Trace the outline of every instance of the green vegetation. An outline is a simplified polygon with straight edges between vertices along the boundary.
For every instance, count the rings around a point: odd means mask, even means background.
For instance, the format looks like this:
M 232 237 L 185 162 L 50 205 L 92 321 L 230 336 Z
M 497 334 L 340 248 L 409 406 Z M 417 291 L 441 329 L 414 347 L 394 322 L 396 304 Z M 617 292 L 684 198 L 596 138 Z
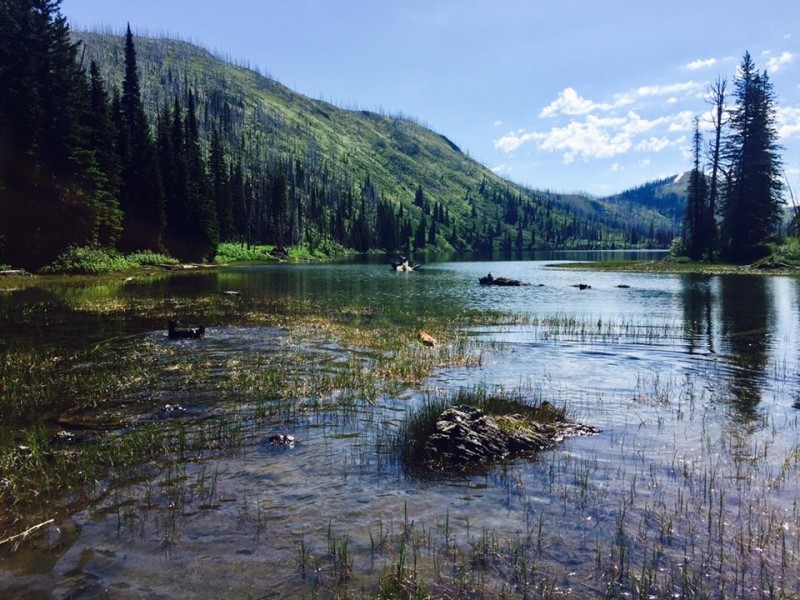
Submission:
M 712 105 L 714 133 L 711 149 L 711 164 L 707 166 L 701 162 L 703 142 L 698 119 L 695 126 L 694 145 L 694 163 L 690 177 L 683 235 L 685 252 L 691 259 L 713 261 L 719 258 L 741 264 L 764 257 L 768 252 L 767 243 L 775 240 L 781 218 L 782 193 L 784 189 L 782 161 L 778 141 L 776 97 L 767 72 L 758 71 L 749 53 L 745 53 L 734 80 L 734 106 L 729 108 L 726 102 L 726 80 L 720 79 L 709 90 L 709 100 Z M 705 172 L 711 171 L 710 180 Z
M 70 248 L 49 265 L 40 271 L 44 274 L 97 274 L 117 272 L 130 270 L 143 266 L 177 265 L 178 261 L 170 256 L 149 251 L 142 251 L 124 255 L 114 250 L 94 248 Z
M 19 0 L 4 4 L 0 60 L 0 260 L 33 271 L 53 262 L 70 247 L 115 248 L 126 253 L 145 249 L 193 262 L 211 261 L 218 242 L 243 242 L 247 245 L 306 246 L 312 254 L 338 248 L 392 252 L 490 250 L 512 251 L 561 248 L 664 247 L 675 234 L 675 221 L 644 205 L 623 206 L 612 202 L 531 190 L 506 182 L 465 155 L 453 142 L 407 118 L 338 108 L 300 95 L 249 69 L 233 66 L 190 44 L 171 40 L 133 37 L 129 28 L 124 37 L 84 32 L 72 35 L 55 1 L 39 9 Z
M 452 397 L 437 397 L 429 398 L 417 409 L 408 415 L 392 443 L 406 468 L 410 470 L 423 465 L 426 459 L 425 445 L 428 439 L 436 430 L 436 423 L 442 412 L 454 406 L 467 405 L 478 409 L 491 416 L 502 416 L 515 415 L 521 417 L 521 422 L 550 423 L 565 419 L 565 409 L 558 409 L 538 398 L 531 400 L 522 397 L 521 393 L 511 394 L 490 394 L 484 387 L 473 390 L 462 390 Z
M 293 247 L 285 248 L 286 254 L 276 253 L 276 247 L 269 245 L 260 245 L 248 246 L 237 243 L 221 243 L 218 248 L 214 261 L 220 264 L 241 263 L 257 263 L 284 260 L 287 255 L 289 259 L 305 262 L 328 259 L 333 256 L 344 253 L 344 249 L 331 247 L 314 252 L 304 247 Z

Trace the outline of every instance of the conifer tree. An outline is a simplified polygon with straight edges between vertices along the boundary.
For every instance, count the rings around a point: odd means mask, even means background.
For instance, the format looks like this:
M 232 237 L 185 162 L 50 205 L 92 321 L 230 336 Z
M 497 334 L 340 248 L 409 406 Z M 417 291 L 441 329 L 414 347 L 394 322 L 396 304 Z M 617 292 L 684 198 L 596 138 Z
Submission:
M 119 133 L 119 146 L 122 165 L 122 180 L 120 204 L 124 214 L 122 238 L 119 245 L 125 250 L 135 250 L 148 249 L 157 251 L 162 249 L 162 238 L 166 220 L 162 184 L 158 170 L 156 153 L 144 107 L 142 103 L 135 47 L 131 30 L 128 25 L 125 37 L 125 73 L 117 118 Z
M 730 133 L 725 144 L 725 157 L 730 167 L 723 205 L 723 235 L 724 251 L 729 259 L 742 262 L 754 259 L 764 251 L 763 244 L 776 233 L 780 217 L 781 196 L 783 185 L 781 177 L 782 163 L 777 138 L 775 97 L 767 73 L 758 72 L 750 55 L 745 53 L 733 86 L 736 103 L 730 122 Z
M 60 0 L 7 0 L 0 4 L 0 261 L 35 269 L 50 262 L 69 246 L 90 244 L 97 241 L 99 213 L 104 206 L 112 205 L 102 184 L 103 178 L 87 127 L 90 94 L 85 75 L 77 63 L 77 45 L 71 41 L 66 19 L 60 14 Z
M 706 178 L 701 166 L 700 160 L 703 140 L 699 125 L 699 119 L 696 117 L 693 141 L 693 147 L 694 164 L 690 176 L 688 187 L 688 194 L 684 222 L 684 242 L 687 254 L 692 260 L 700 260 L 709 245 L 708 238 L 714 236 L 713 225 L 713 219 L 709 215 L 709 211 Z

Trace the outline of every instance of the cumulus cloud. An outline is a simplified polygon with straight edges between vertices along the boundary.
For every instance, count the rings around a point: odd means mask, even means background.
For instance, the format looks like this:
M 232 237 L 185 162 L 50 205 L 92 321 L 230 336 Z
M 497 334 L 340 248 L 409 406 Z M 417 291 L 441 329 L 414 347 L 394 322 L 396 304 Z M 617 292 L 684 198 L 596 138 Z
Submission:
M 691 81 L 671 84 L 644 86 L 622 93 L 614 95 L 613 102 L 598 102 L 581 96 L 578 91 L 571 87 L 567 87 L 559 93 L 558 98 L 542 109 L 538 116 L 545 118 L 550 118 L 558 116 L 581 116 L 601 112 L 609 112 L 633 106 L 639 100 L 652 97 L 667 96 L 667 103 L 672 104 L 677 103 L 681 97 L 697 94 L 703 90 L 703 84 Z
M 511 132 L 494 141 L 494 148 L 508 154 L 515 151 L 526 142 L 537 138 L 542 134 L 530 133 Z
M 684 68 L 691 71 L 695 71 L 712 67 L 718 63 L 717 59 L 712 57 L 707 59 L 699 59 L 689 62 Z
M 629 111 L 623 116 L 600 116 L 589 114 L 580 119 L 574 119 L 562 126 L 552 128 L 547 132 L 538 132 L 518 131 L 509 133 L 494 142 L 494 147 L 504 153 L 512 153 L 528 142 L 534 142 L 539 150 L 562 154 L 562 158 L 565 164 L 573 163 L 578 159 L 586 160 L 611 158 L 634 150 L 642 152 L 660 152 L 685 141 L 685 136 L 673 140 L 668 135 L 654 135 L 655 130 L 670 132 L 674 126 L 680 131 L 688 113 L 681 113 L 650 119 L 644 118 L 635 111 Z
M 778 56 L 774 57 L 770 57 L 767 62 L 767 70 L 770 74 L 777 72 L 787 65 L 791 63 L 794 59 L 794 55 L 790 52 L 784 51 Z
M 782 107 L 777 110 L 778 126 L 778 134 L 780 139 L 787 139 L 794 136 L 800 137 L 800 107 L 795 106 L 793 107 Z
M 642 152 L 660 152 L 672 145 L 673 143 L 670 139 L 663 137 L 651 137 L 636 144 L 635 150 Z
M 667 114 L 653 114 L 653 110 L 670 107 L 689 97 L 697 97 L 703 94 L 705 85 L 691 80 L 674 83 L 642 86 L 611 96 L 611 101 L 599 101 L 584 97 L 573 87 L 565 87 L 553 101 L 540 111 L 538 117 L 556 123 L 548 129 L 517 129 L 494 140 L 494 149 L 509 155 L 529 144 L 539 150 L 560 155 L 566 165 L 578 160 L 607 159 L 632 152 L 656 154 L 674 148 L 682 149 L 687 139 L 686 134 L 692 131 L 694 115 L 693 111 L 677 111 L 673 109 Z M 611 169 L 621 168 L 621 162 L 617 162 Z
M 578 92 L 570 86 L 562 91 L 557 99 L 540 111 L 540 117 L 553 117 L 559 115 L 566 115 L 573 116 L 584 115 L 599 111 L 606 111 L 612 109 L 614 105 L 593 102 L 580 96 Z

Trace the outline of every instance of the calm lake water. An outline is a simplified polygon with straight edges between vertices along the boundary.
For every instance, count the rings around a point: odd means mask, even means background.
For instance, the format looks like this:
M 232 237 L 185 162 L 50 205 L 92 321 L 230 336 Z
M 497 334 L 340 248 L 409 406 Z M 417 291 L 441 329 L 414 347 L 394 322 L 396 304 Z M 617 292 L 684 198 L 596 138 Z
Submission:
M 350 592 L 358 598 L 361 583 L 399 560 L 398 539 L 409 540 L 419 573 L 463 590 L 483 588 L 484 597 L 621 596 L 652 595 L 754 597 L 800 594 L 800 479 L 800 277 L 663 275 L 560 270 L 548 267 L 559 260 L 598 259 L 596 255 L 548 255 L 544 260 L 433 263 L 414 273 L 394 273 L 383 263 L 234 267 L 151 282 L 0 292 L 5 344 L 45 344 L 61 349 L 103 343 L 122 352 L 144 339 L 156 349 L 169 344 L 162 329 L 138 317 L 111 323 L 77 308 L 87 296 L 169 298 L 181 305 L 229 290 L 243 296 L 298 297 L 331 311 L 363 309 L 366 323 L 408 313 L 434 320 L 464 310 L 501 311 L 525 317 L 501 326 L 471 328 L 467 335 L 482 357 L 479 366 L 443 369 L 414 389 L 336 417 L 309 415 L 260 427 L 245 448 L 189 463 L 114 491 L 49 534 L 59 543 L 0 556 L 0 595 L 13 597 L 216 598 L 329 597 L 336 578 L 335 549 L 345 539 L 353 576 Z M 425 396 L 476 388 L 511 390 L 566 406 L 571 417 L 602 429 L 598 436 L 570 439 L 532 460 L 517 460 L 474 476 L 406 477 L 379 444 Z M 182 352 L 217 369 L 228 361 L 279 352 L 289 341 L 281 329 L 261 329 L 233 319 L 211 325 L 202 344 L 172 344 L 164 360 L 178 361 Z M 193 417 L 217 409 L 205 399 L 188 398 L 164 383 L 163 402 L 180 402 Z M 323 343 L 307 350 L 319 353 L 320 368 L 359 356 L 356 350 Z M 531 286 L 504 288 L 477 285 L 486 273 L 528 281 Z M 293 449 L 269 445 L 268 436 L 288 432 L 299 440 Z M 169 487 L 182 480 L 190 497 L 177 508 Z

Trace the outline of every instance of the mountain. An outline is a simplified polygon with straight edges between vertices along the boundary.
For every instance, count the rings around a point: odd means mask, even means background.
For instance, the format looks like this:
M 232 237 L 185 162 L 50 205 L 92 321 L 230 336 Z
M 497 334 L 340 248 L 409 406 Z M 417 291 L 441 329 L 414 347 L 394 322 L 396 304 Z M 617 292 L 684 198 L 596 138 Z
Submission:
M 604 202 L 620 206 L 625 210 L 634 210 L 638 208 L 652 209 L 672 220 L 676 227 L 680 228 L 683 219 L 688 193 L 689 172 L 645 183 L 641 185 L 614 195 L 603 198 Z
M 540 248 L 609 248 L 635 245 L 665 247 L 677 232 L 675 215 L 669 212 L 669 203 L 627 201 L 622 195 L 604 200 L 538 191 L 506 181 L 465 154 L 451 140 L 406 117 L 345 109 L 298 94 L 280 83 L 249 68 L 225 60 L 196 45 L 174 39 L 137 37 L 135 41 L 143 102 L 152 125 L 175 101 L 195 103 L 200 134 L 207 155 L 212 136 L 219 135 L 228 169 L 241 168 L 252 198 L 243 198 L 248 242 L 318 244 L 322 238 L 359 250 L 501 250 Z M 81 60 L 85 69 L 94 60 L 109 89 L 121 88 L 124 72 L 123 37 L 97 32 L 73 32 L 73 38 L 81 43 Z

